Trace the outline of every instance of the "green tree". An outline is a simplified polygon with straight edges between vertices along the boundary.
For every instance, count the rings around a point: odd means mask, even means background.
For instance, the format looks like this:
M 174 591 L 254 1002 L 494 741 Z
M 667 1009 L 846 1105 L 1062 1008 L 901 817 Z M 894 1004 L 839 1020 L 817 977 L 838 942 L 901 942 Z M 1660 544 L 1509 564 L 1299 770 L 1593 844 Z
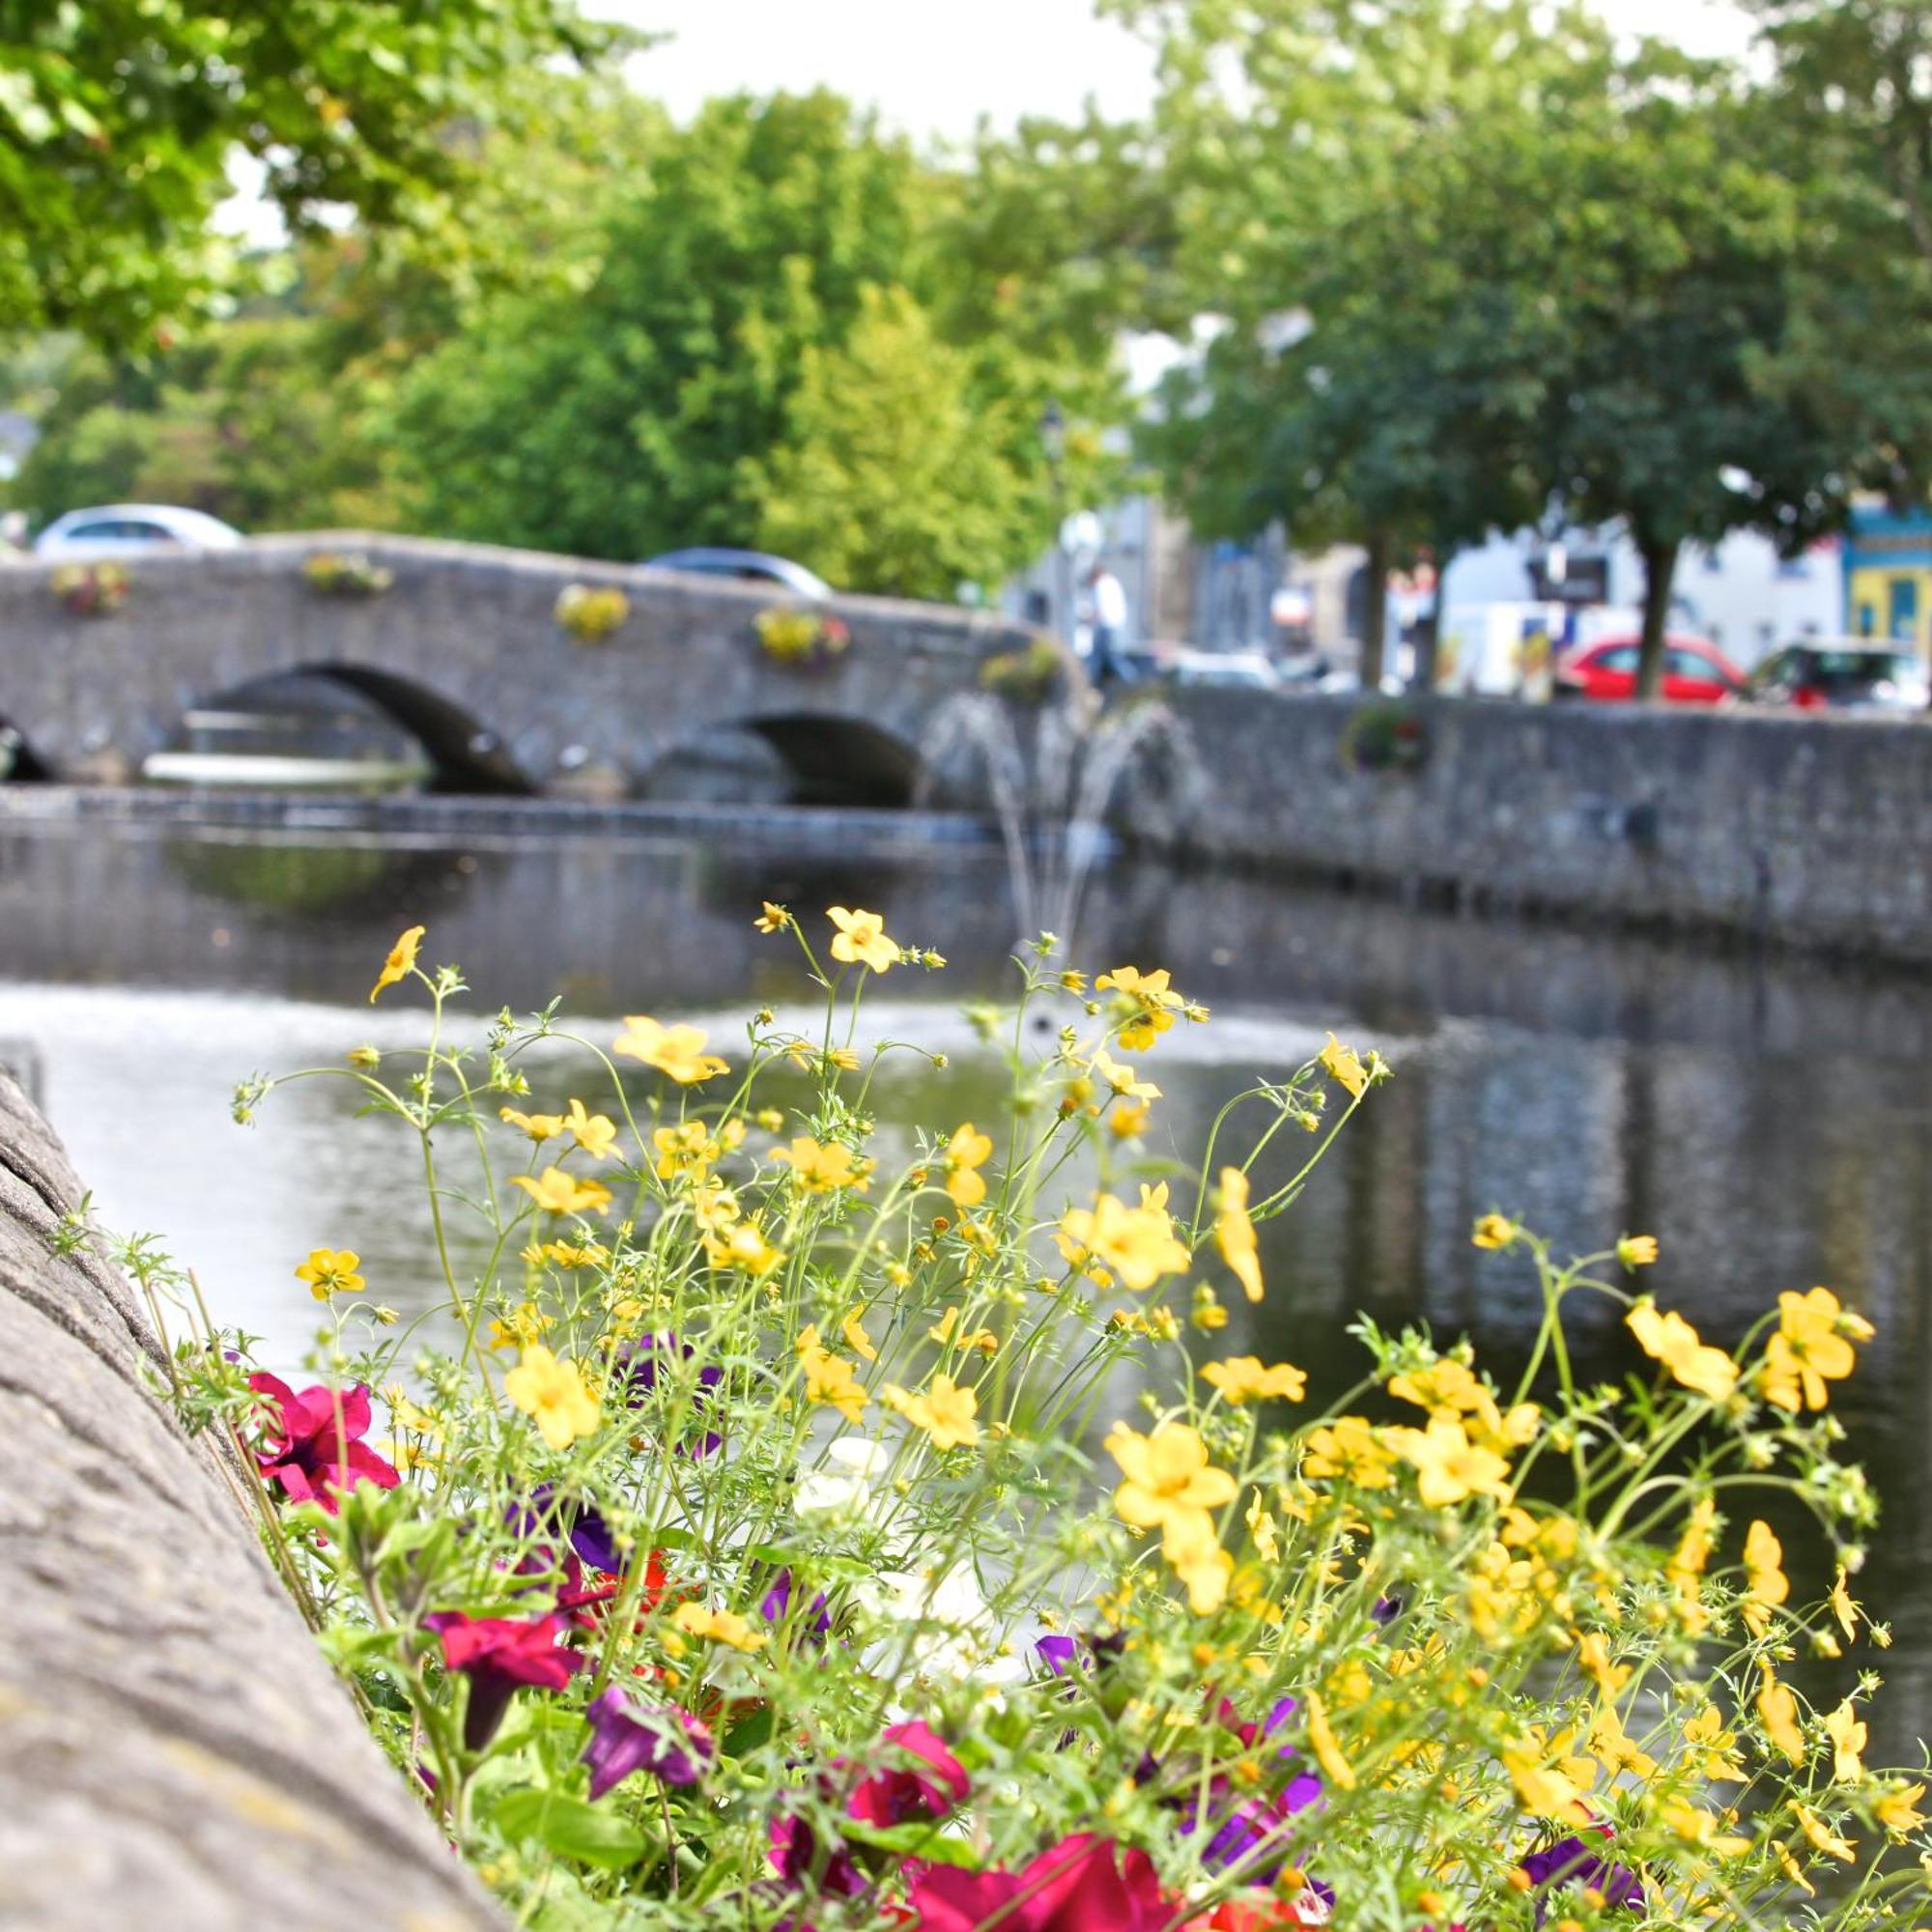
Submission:
M 1009 425 L 976 404 L 973 357 L 938 340 L 930 318 L 904 289 L 866 290 L 858 319 L 842 344 L 805 349 L 784 438 L 767 461 L 751 465 L 754 493 L 762 501 L 759 540 L 769 549 L 804 556 L 835 582 L 884 594 L 950 600 L 962 581 L 994 585 L 1028 559 L 1039 537 L 1037 517 L 1027 513 L 1037 487 L 1037 470 L 1008 454 L 1032 425 Z
M 209 225 L 238 151 L 260 165 L 266 193 L 298 231 L 330 208 L 348 208 L 377 225 L 445 221 L 469 172 L 469 147 L 459 130 L 486 128 L 513 105 L 503 81 L 557 55 L 590 65 L 632 43 L 632 37 L 583 20 L 569 0 L 310 0 L 270 6 L 202 0 L 0 0 L 0 327 L 70 326 L 105 340 L 135 341 L 215 284 L 227 265 Z

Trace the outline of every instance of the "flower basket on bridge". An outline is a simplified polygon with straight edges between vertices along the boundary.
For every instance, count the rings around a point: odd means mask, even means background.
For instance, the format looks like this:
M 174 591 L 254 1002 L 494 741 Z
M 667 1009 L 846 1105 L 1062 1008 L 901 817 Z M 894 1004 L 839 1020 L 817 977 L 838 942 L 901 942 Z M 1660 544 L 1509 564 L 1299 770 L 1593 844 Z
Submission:
M 114 615 L 126 602 L 130 582 L 126 571 L 114 563 L 70 564 L 54 571 L 49 582 L 54 594 L 71 613 L 83 616 L 99 617 Z
M 762 649 L 776 663 L 799 668 L 821 668 L 839 657 L 851 644 L 851 632 L 841 619 L 830 614 L 788 607 L 775 607 L 761 611 L 754 623 Z
M 340 554 L 329 552 L 318 552 L 307 558 L 302 565 L 302 575 L 309 587 L 323 595 L 363 597 L 380 595 L 393 585 L 393 571 L 373 563 L 366 555 L 359 553 Z
M 561 590 L 554 608 L 555 620 L 579 643 L 592 645 L 604 642 L 628 621 L 631 602 L 622 590 L 612 587 L 596 587 L 574 583 Z
M 1039 638 L 1024 650 L 999 653 L 986 659 L 980 668 L 979 678 L 981 688 L 998 696 L 1026 705 L 1042 705 L 1054 697 L 1063 688 L 1065 667 L 1061 651 L 1049 641 Z
M 1418 708 L 1412 704 L 1383 702 L 1365 705 L 1350 716 L 1339 738 L 1339 749 L 1345 767 L 1361 772 L 1415 772 L 1428 761 L 1429 736 L 1426 721 Z

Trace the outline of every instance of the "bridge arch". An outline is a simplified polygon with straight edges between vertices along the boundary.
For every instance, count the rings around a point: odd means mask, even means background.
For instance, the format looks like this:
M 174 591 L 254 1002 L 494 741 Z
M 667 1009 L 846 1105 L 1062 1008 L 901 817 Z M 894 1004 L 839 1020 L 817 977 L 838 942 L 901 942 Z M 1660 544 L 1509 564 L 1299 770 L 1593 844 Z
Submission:
M 0 782 L 49 781 L 54 775 L 51 767 L 37 753 L 23 731 L 12 724 L 4 714 L 0 714 Z
M 845 713 L 786 711 L 755 714 L 707 726 L 669 748 L 643 777 L 639 789 L 646 796 L 687 798 L 747 797 L 767 803 L 810 806 L 857 806 L 902 809 L 913 804 L 922 764 L 919 750 L 902 735 L 869 720 Z
M 380 749 L 381 727 L 386 726 L 419 749 L 429 788 L 468 792 L 527 794 L 535 789 L 498 734 L 466 707 L 418 680 L 365 665 L 316 661 L 255 678 L 207 696 L 184 714 L 156 764 L 163 775 L 172 768 L 168 761 L 194 755 L 193 748 L 218 749 L 225 731 L 246 738 L 248 716 L 273 720 L 298 739 L 305 733 L 321 747 L 376 736 L 371 749 Z M 369 728 L 358 734 L 354 725 L 358 715 Z M 264 742 L 276 742 L 271 729 Z

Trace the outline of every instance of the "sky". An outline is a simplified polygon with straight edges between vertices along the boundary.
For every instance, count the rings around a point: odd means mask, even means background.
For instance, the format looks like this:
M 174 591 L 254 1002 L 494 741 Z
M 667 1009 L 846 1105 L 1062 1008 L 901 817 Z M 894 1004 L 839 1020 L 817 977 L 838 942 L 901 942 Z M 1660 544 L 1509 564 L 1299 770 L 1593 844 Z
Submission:
M 1108 114 L 1130 115 L 1148 104 L 1152 80 L 1148 51 L 1119 25 L 1095 18 L 1091 0 L 977 0 L 967 8 L 919 0 L 591 0 L 585 11 L 674 37 L 638 58 L 631 71 L 634 84 L 684 118 L 710 95 L 827 86 L 878 110 L 890 128 L 916 136 L 966 137 L 982 112 L 1003 126 L 1027 113 L 1071 117 L 1090 94 Z M 1599 11 L 1620 30 L 1667 38 L 1698 53 L 1733 50 L 1747 38 L 1743 17 L 1729 0 L 1598 0 Z

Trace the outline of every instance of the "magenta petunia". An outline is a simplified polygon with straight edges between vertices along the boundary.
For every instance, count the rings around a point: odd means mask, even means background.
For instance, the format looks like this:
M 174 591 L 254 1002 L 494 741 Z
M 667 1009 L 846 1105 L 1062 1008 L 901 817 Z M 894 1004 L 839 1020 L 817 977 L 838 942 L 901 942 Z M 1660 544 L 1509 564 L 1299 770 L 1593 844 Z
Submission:
M 334 1493 L 365 1481 L 385 1489 L 397 1487 L 400 1473 L 363 1441 L 372 1418 L 368 1386 L 361 1384 L 338 1393 L 319 1384 L 298 1394 L 274 1376 L 260 1371 L 248 1378 L 248 1387 L 263 1399 L 268 1430 L 254 1453 L 263 1476 L 279 1487 L 293 1501 L 315 1502 L 332 1512 L 337 1506 Z
M 1017 1872 L 995 1869 L 973 1873 L 947 1866 L 923 1867 L 914 1877 L 908 1896 L 920 1932 L 975 1932 L 990 1922 L 1005 1932 L 1164 1932 L 1181 1907 L 1162 1889 L 1147 1854 L 1082 1833 L 1041 1852 Z
M 924 1723 L 912 1722 L 888 1728 L 881 1742 L 913 1759 L 920 1769 L 891 1768 L 874 1773 L 860 1783 L 848 1804 L 848 1814 L 864 1823 L 882 1828 L 944 1816 L 967 1797 L 971 1785 L 966 1772 L 943 1741 Z
M 566 1618 L 553 1613 L 532 1619 L 472 1618 L 461 1612 L 440 1612 L 423 1618 L 424 1626 L 440 1636 L 444 1665 L 469 1679 L 464 1743 L 471 1750 L 481 1749 L 494 1734 L 515 1690 L 522 1686 L 561 1690 L 585 1660 L 559 1641 L 572 1628 Z

